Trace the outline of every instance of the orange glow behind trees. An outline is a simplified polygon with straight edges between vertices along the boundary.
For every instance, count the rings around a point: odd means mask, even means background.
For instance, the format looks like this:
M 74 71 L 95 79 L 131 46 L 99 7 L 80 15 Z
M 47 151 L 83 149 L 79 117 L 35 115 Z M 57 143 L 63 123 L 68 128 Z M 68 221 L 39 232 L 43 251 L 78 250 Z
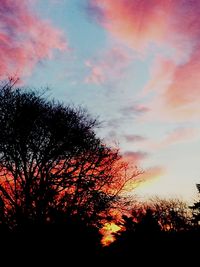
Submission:
M 113 234 L 116 233 L 121 230 L 121 227 L 120 227 L 114 223 L 112 222 L 110 223 L 106 223 L 101 230 L 102 231 L 100 231 L 103 236 L 102 240 L 101 241 L 101 242 L 103 246 L 107 246 L 111 244 L 111 243 L 115 241 L 115 238 Z

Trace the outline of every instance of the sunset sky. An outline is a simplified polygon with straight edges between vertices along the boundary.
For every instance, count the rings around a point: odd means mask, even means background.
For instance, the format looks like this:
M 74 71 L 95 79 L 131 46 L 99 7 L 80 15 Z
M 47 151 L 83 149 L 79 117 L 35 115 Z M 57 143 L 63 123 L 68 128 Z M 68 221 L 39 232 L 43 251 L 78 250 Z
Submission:
M 145 171 L 144 177 L 146 181 L 135 191 L 140 195 L 150 196 L 159 195 L 167 197 L 176 196 L 193 202 L 196 192 L 195 183 L 200 182 L 200 0 L 0 0 L 0 71 L 1 79 L 14 75 L 20 76 L 21 85 L 33 88 L 50 87 L 48 95 L 64 102 L 87 107 L 92 116 L 98 116 L 103 125 L 97 133 L 110 145 L 117 143 L 125 158 L 142 167 Z

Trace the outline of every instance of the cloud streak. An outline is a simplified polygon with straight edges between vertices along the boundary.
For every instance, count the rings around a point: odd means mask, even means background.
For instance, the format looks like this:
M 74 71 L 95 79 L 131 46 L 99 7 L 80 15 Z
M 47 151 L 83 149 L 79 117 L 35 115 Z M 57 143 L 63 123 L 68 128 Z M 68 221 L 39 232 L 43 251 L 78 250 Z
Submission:
M 200 138 L 200 131 L 199 129 L 191 128 L 176 128 L 176 129 L 166 136 L 166 137 L 160 144 L 161 147 L 167 147 L 170 145 L 171 145 L 182 142 L 193 141 Z
M 141 142 L 145 140 L 146 140 L 146 138 L 140 135 L 136 135 L 128 134 L 123 136 L 126 141 L 126 142 L 130 143 L 137 142 Z
M 85 64 L 89 71 L 89 73 L 85 79 L 85 82 L 89 84 L 98 84 L 96 85 L 104 84 L 111 81 L 113 82 L 117 80 L 122 78 L 125 73 L 125 72 L 131 61 L 131 56 L 123 49 L 119 47 L 115 47 L 101 54 L 98 58 L 94 58 L 86 61 Z
M 2 0 L 0 7 L 0 56 L 1 60 L 0 65 L 0 78 L 12 75 L 19 75 L 17 76 L 29 75 L 37 64 L 42 60 L 52 57 L 53 49 L 64 50 L 67 48 L 67 43 L 61 31 L 57 29 L 49 22 L 39 17 L 31 8 L 35 1 L 30 1 L 22 0 L 18 1 L 12 0 Z
M 164 167 L 162 166 L 154 166 L 152 167 L 147 169 L 141 176 L 141 178 L 144 182 L 144 183 L 152 180 L 153 179 L 158 178 L 166 173 L 166 171 Z
M 137 152 L 131 151 L 127 151 L 123 153 L 123 155 L 124 159 L 132 164 L 136 164 L 136 165 L 140 163 L 140 162 L 148 157 L 148 153 L 140 151 L 135 151 Z
M 133 105 L 128 105 L 123 107 L 119 110 L 122 116 L 127 117 L 139 117 L 143 116 L 150 111 L 150 108 L 147 106 L 141 104 L 135 103 L 131 104 Z
M 147 139 L 140 143 L 140 147 L 144 149 L 148 149 L 149 150 L 153 153 L 157 152 L 156 153 L 160 150 L 162 150 L 168 148 L 173 145 L 179 144 L 181 143 L 194 142 L 200 139 L 200 129 L 192 127 L 179 127 L 174 129 L 162 137 L 162 139 L 158 140 Z

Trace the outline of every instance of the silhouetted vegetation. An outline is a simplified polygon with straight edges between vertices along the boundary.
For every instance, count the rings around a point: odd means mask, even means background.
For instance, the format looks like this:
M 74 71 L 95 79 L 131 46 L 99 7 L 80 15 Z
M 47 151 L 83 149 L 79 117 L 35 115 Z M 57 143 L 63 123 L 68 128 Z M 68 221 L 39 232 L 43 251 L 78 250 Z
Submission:
M 76 245 L 82 243 L 84 248 L 82 237 L 88 232 L 88 236 L 84 238 L 85 246 L 95 249 L 97 241 L 92 237 L 91 232 L 100 240 L 99 228 L 102 222 L 112 217 L 110 211 L 120 205 L 120 195 L 127 183 L 134 179 L 141 172 L 129 168 L 127 163 L 123 162 L 118 150 L 106 146 L 102 140 L 96 136 L 95 128 L 99 126 L 97 120 L 90 117 L 86 110 L 65 105 L 53 100 L 49 102 L 40 92 L 16 88 L 14 85 L 15 81 L 11 79 L 8 83 L 4 83 L 0 90 L 0 118 L 1 124 L 0 147 L 0 221 L 2 229 L 21 235 L 23 234 L 26 241 L 41 236 L 46 240 L 49 235 L 56 238 L 60 236 L 67 237 L 66 246 L 71 247 L 75 240 Z M 94 243 L 88 241 L 94 240 Z
M 185 260 L 189 259 L 191 265 L 192 263 L 194 253 L 198 253 L 198 246 L 200 239 L 200 231 L 198 230 L 193 222 L 193 218 L 190 209 L 184 202 L 177 199 L 162 199 L 157 197 L 145 203 L 137 203 L 129 213 L 122 215 L 122 219 L 119 223 L 121 230 L 114 234 L 115 240 L 109 247 L 105 247 L 104 256 L 110 260 L 114 259 L 117 263 L 121 260 L 128 263 L 130 259 L 135 256 L 140 264 L 151 263 L 155 265 L 160 264 L 164 258 L 163 264 L 170 264 L 172 260 L 176 263 L 182 264 Z
M 190 207 L 192 210 L 193 217 L 192 220 L 193 223 L 196 228 L 199 228 L 200 224 L 200 200 L 197 201 Z M 198 184 L 196 185 L 198 192 L 199 196 L 200 194 L 200 184 Z
M 1 244 L 6 251 L 22 251 L 32 258 L 38 259 L 42 256 L 57 261 L 63 257 L 73 258 L 74 265 L 80 261 L 79 255 L 88 263 L 94 257 L 99 260 L 127 260 L 132 257 L 145 254 L 149 258 L 155 251 L 164 257 L 169 250 L 170 256 L 174 255 L 178 248 L 183 252 L 188 251 L 188 247 L 195 251 L 195 242 L 199 242 L 200 234 L 199 226 L 200 216 L 200 201 L 195 202 L 190 208 L 182 201 L 178 199 L 162 199 L 157 197 L 145 203 L 137 203 L 126 197 L 127 191 L 134 183 L 141 171 L 128 165 L 120 155 L 119 151 L 108 146 L 95 134 L 99 125 L 98 121 L 92 118 L 85 109 L 68 106 L 55 101 L 48 100 L 39 92 L 14 87 L 16 82 L 12 79 L 7 83 L 2 84 L 0 91 L 0 120 L 1 124 L 0 139 L 0 226 Z M 100 230 L 105 223 L 116 223 L 120 228 L 119 232 L 113 234 L 115 241 L 109 246 L 104 248 L 101 244 L 102 234 Z M 199 192 L 200 186 L 196 185 Z

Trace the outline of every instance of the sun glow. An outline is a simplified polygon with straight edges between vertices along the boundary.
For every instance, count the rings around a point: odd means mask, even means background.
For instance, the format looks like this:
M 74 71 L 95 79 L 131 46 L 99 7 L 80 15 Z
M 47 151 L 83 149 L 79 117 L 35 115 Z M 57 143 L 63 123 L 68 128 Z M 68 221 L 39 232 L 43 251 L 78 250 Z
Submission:
M 103 239 L 102 237 L 101 244 L 104 246 L 108 246 L 113 242 L 115 241 L 115 236 L 112 234 L 119 232 L 117 231 L 121 230 L 121 227 L 112 222 L 110 223 L 106 223 L 102 229 L 101 230 L 101 234 L 103 234 Z

